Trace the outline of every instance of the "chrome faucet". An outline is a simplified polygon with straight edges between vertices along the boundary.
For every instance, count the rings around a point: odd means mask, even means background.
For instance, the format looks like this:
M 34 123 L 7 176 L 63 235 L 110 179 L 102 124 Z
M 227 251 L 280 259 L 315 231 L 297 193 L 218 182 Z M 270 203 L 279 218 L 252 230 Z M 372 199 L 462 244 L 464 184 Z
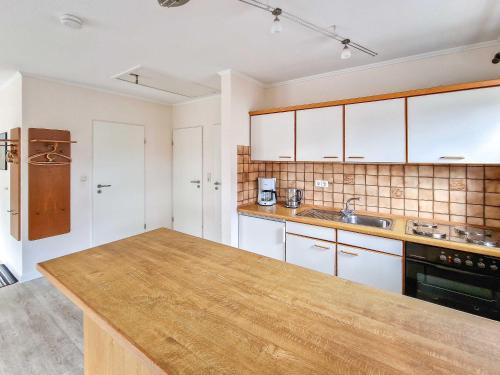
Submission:
M 354 209 L 351 209 L 349 206 L 352 201 L 360 200 L 360 198 L 358 197 L 348 199 L 345 203 L 345 207 L 344 209 L 340 211 L 343 217 L 344 216 L 350 216 L 354 213 Z

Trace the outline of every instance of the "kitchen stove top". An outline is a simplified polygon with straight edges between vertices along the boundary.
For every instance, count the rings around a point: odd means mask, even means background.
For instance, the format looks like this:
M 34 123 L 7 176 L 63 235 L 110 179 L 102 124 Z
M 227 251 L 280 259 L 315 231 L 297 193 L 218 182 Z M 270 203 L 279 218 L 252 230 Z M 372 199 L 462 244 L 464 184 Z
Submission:
M 479 228 L 466 225 L 454 225 L 438 224 L 430 222 L 413 220 L 408 220 L 406 229 L 406 233 L 421 236 L 442 240 L 463 243 L 470 243 L 488 247 L 492 247 L 496 248 L 500 247 L 500 231 Z

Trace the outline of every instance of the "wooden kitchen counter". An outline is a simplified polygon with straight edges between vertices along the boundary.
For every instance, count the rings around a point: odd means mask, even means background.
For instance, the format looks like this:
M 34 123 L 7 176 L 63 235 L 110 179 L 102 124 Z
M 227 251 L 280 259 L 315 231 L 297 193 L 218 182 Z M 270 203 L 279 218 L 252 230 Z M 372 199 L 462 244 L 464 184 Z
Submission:
M 462 243 L 436 239 L 420 236 L 406 234 L 406 224 L 408 220 L 419 220 L 425 222 L 434 222 L 448 225 L 463 226 L 464 224 L 444 222 L 444 221 L 429 219 L 420 219 L 412 217 L 406 217 L 379 213 L 375 214 L 371 212 L 357 211 L 355 212 L 364 215 L 373 216 L 391 219 L 393 223 L 391 230 L 345 223 L 300 216 L 297 216 L 297 213 L 313 208 L 324 210 L 340 211 L 340 209 L 320 207 L 320 206 L 301 205 L 298 209 L 291 209 L 279 204 L 272 206 L 261 206 L 257 204 L 248 204 L 238 207 L 238 212 L 249 215 L 271 218 L 338 229 L 378 236 L 446 248 L 492 256 L 496 257 L 500 257 L 500 249 L 477 245 L 470 243 Z
M 239 374 L 402 374 L 498 374 L 500 353 L 500 323 L 408 297 L 381 291 L 282 262 L 165 229 L 161 229 L 39 264 L 38 269 L 58 288 L 84 311 L 85 353 L 85 375 L 166 374 Z

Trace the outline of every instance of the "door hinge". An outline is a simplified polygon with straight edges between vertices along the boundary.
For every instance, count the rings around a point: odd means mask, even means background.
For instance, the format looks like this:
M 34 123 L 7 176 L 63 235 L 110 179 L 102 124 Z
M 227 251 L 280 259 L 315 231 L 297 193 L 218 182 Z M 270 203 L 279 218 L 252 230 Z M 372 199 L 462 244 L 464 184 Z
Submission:
M 146 231 L 147 226 L 148 225 L 144 224 L 144 228 Z
M 172 224 L 174 221 L 174 217 L 171 218 Z
M 147 142 L 147 141 L 148 140 L 144 139 L 144 144 L 148 143 Z

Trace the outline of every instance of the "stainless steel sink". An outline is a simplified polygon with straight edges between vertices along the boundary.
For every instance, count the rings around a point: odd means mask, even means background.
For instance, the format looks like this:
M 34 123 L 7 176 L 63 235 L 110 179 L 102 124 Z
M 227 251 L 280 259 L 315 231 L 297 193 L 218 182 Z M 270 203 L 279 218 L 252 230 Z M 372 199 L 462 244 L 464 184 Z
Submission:
M 315 209 L 310 209 L 299 213 L 298 212 L 297 216 L 307 217 L 325 220 L 340 222 L 357 225 L 361 225 L 391 230 L 392 226 L 392 220 L 378 217 L 367 216 L 363 215 L 352 214 L 347 216 L 342 215 L 340 212 L 334 211 Z
M 385 229 L 390 229 L 392 226 L 392 220 L 382 218 L 367 216 L 353 214 L 353 215 L 342 217 L 341 221 L 346 223 L 353 224 L 369 226 L 374 227 Z

